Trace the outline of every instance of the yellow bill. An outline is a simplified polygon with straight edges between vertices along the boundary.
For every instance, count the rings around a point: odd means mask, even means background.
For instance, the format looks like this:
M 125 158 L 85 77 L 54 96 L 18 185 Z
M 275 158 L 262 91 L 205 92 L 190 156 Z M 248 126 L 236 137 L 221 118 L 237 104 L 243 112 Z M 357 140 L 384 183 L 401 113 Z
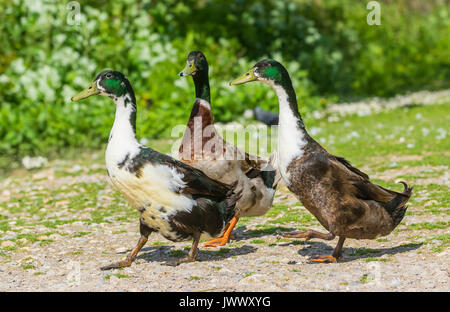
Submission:
M 188 61 L 184 69 L 179 74 L 180 77 L 191 75 L 193 75 L 196 71 L 197 70 L 193 61 L 191 62 Z
M 238 85 L 257 80 L 257 78 L 254 74 L 255 68 L 252 68 L 246 73 L 240 77 L 230 82 L 230 86 L 234 85 Z
M 97 89 L 97 85 L 96 82 L 92 82 L 89 87 L 82 91 L 71 99 L 73 101 L 78 101 L 82 99 L 84 99 L 93 95 L 96 95 L 100 93 L 101 92 Z

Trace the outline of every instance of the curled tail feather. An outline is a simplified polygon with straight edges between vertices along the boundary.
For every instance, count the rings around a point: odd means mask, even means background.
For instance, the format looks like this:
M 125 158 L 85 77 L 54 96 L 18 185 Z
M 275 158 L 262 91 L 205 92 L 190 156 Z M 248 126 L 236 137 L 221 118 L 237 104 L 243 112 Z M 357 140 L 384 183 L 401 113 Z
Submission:
M 399 224 L 403 218 L 408 207 L 406 204 L 411 197 L 413 188 L 409 187 L 407 183 L 403 181 L 397 182 L 403 184 L 404 188 L 403 193 L 397 193 L 393 199 L 388 202 L 382 203 L 381 204 L 388 212 L 391 216 L 396 227 Z

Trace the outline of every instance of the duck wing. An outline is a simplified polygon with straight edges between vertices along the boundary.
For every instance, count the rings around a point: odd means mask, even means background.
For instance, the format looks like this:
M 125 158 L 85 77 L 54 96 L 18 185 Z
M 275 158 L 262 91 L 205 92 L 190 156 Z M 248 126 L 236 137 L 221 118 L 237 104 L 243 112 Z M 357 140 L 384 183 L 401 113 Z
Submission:
M 178 174 L 172 176 L 175 179 L 179 179 L 178 184 L 180 187 L 175 191 L 182 194 L 191 195 L 195 198 L 203 196 L 214 198 L 221 200 L 226 198 L 233 186 L 225 184 L 210 178 L 201 171 L 171 157 L 171 156 L 160 153 L 150 148 L 141 146 L 139 154 L 133 158 L 128 166 L 129 170 L 136 173 L 139 177 L 141 169 L 148 163 L 157 164 L 169 167 L 172 170 Z
M 371 182 L 367 174 L 354 167 L 347 161 L 343 158 L 339 157 L 335 157 L 335 160 L 331 161 L 335 163 L 335 169 L 337 169 L 337 178 L 344 183 L 348 183 L 351 187 L 351 191 L 355 197 L 361 200 L 369 201 L 369 200 L 377 202 L 379 206 L 383 207 L 392 217 L 396 226 L 402 219 L 407 208 L 405 205 L 409 199 L 412 193 L 412 187 L 409 187 L 405 182 L 401 182 L 404 186 L 403 192 L 398 192 L 387 189 Z

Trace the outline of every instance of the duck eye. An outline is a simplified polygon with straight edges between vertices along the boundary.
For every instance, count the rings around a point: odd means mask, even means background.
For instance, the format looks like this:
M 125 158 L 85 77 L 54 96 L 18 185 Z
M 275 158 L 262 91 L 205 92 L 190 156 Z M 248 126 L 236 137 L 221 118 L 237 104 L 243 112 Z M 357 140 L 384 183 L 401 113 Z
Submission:
M 106 78 L 112 78 L 112 74 L 108 74 L 107 73 Z

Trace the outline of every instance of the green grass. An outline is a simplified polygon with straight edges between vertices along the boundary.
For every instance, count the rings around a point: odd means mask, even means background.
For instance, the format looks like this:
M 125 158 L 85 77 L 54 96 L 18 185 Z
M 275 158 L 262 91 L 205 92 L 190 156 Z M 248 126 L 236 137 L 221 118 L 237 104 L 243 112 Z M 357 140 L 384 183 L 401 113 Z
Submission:
M 34 269 L 35 267 L 35 265 L 31 264 L 24 264 L 23 266 L 22 264 L 22 269 L 25 270 Z
M 261 239 L 257 239 L 250 241 L 250 243 L 255 244 L 266 244 L 266 241 L 265 241 Z
M 387 258 L 381 258 L 371 257 L 367 257 L 369 258 L 365 258 L 365 262 L 387 262 L 391 260 Z
M 201 277 L 196 276 L 192 276 L 188 278 L 189 281 L 198 280 L 202 279 L 201 278 Z
M 180 258 L 185 256 L 185 253 L 183 251 L 179 250 L 171 250 L 169 254 L 172 257 Z
M 112 274 L 108 274 L 104 275 L 104 278 L 108 280 L 112 277 L 110 276 L 114 276 L 120 279 L 125 278 L 129 278 L 132 276 L 125 274 L 119 273 L 116 273 Z
M 360 278 L 360 282 L 361 284 L 365 284 L 371 282 L 373 279 L 373 277 L 369 275 L 366 274 L 364 275 Z

